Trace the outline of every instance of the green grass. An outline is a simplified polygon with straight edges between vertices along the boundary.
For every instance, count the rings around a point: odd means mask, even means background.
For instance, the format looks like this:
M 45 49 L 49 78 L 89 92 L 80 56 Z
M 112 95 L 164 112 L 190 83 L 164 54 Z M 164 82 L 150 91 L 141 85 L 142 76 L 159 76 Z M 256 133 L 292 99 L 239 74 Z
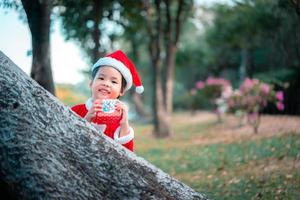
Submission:
M 298 199 L 300 196 L 300 170 L 299 166 L 300 138 L 300 134 L 288 133 L 278 136 L 274 136 L 258 139 L 241 140 L 229 143 L 193 144 L 193 138 L 198 135 L 205 135 L 209 137 L 210 130 L 213 129 L 215 124 L 211 122 L 201 123 L 203 124 L 196 123 L 192 125 L 178 124 L 175 127 L 175 133 L 171 138 L 163 139 L 156 139 L 151 136 L 151 126 L 136 126 L 136 132 L 147 133 L 137 135 L 135 140 L 136 146 L 136 153 L 150 162 L 193 188 L 197 191 L 205 193 L 210 199 Z

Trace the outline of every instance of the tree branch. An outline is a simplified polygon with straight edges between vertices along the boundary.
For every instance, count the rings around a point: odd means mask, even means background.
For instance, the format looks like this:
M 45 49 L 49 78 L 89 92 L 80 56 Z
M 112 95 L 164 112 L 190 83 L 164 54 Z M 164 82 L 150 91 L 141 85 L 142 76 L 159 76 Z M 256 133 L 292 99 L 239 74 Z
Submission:
M 3 189 L 2 185 L 7 185 L 11 195 L 19 199 L 207 199 L 203 195 L 196 192 L 186 185 L 176 180 L 149 163 L 102 134 L 98 133 L 90 123 L 78 117 L 67 107 L 31 79 L 0 51 L 0 164 L 1 192 Z

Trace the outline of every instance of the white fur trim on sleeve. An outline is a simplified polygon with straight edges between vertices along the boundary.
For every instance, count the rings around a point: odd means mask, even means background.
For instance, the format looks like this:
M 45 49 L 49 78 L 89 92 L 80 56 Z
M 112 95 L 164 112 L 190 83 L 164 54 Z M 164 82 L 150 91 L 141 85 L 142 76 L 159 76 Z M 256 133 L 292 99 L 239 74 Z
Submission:
M 125 144 L 132 140 L 134 137 L 134 131 L 130 126 L 129 129 L 129 134 L 128 134 L 125 136 L 119 137 L 120 131 L 120 127 L 118 127 L 114 133 L 114 140 L 121 144 Z
M 85 105 L 88 111 L 93 105 L 93 100 L 94 99 L 90 98 L 85 102 Z

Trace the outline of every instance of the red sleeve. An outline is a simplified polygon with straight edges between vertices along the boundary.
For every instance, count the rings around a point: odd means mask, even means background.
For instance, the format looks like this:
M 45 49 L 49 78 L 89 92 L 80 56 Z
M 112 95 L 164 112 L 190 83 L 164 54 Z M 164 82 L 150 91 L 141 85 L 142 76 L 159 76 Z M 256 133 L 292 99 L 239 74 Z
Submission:
M 133 152 L 133 149 L 134 145 L 133 140 L 132 140 L 127 143 L 122 145 L 131 151 Z
M 71 106 L 71 110 L 78 114 L 79 116 L 83 118 L 87 114 L 88 110 L 86 108 L 85 104 L 78 104 L 80 105 L 76 105 L 72 107 Z

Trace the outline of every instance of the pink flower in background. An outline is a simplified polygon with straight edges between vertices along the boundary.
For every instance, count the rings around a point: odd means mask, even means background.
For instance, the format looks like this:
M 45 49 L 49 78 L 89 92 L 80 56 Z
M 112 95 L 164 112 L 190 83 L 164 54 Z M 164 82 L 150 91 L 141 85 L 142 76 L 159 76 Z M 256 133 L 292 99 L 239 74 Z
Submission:
M 254 88 L 255 86 L 259 84 L 259 80 L 255 79 L 252 79 L 246 78 L 240 87 L 241 92 L 246 92 Z
M 253 80 L 248 78 L 246 78 L 240 87 L 241 91 L 244 91 L 249 89 L 253 87 L 254 85 Z
M 260 87 L 262 93 L 266 95 L 268 95 L 270 91 L 270 86 L 268 84 L 262 83 Z
M 283 111 L 284 109 L 284 104 L 281 102 L 277 102 L 276 105 L 278 109 L 278 110 Z
M 243 85 L 248 88 L 249 88 L 253 87 L 254 83 L 252 79 L 246 78 L 244 81 Z
M 223 88 L 222 95 L 223 98 L 227 99 L 232 95 L 233 91 L 231 85 L 227 86 L 226 86 Z
M 201 89 L 204 88 L 205 84 L 203 81 L 197 81 L 195 85 L 196 90 L 197 89 Z
M 223 95 L 228 96 L 232 93 L 232 87 L 230 81 L 227 80 L 223 78 L 213 77 L 209 77 L 204 81 L 202 81 L 200 80 L 195 83 L 195 85 L 194 89 L 198 91 L 197 92 L 201 93 L 205 98 L 209 99 L 213 102 L 218 98 L 223 97 Z
M 214 109 L 215 110 L 218 117 L 218 121 L 221 121 L 222 119 L 223 114 L 227 111 L 228 107 L 226 101 L 224 100 L 230 97 L 232 92 L 232 87 L 230 81 L 227 80 L 223 78 L 215 77 L 209 77 L 204 81 L 200 80 L 196 82 L 193 89 L 190 94 L 192 95 L 195 100 L 200 102 L 202 100 L 210 104 Z M 197 106 L 197 104 L 192 102 L 193 104 Z
M 208 77 L 206 81 L 207 85 L 215 85 L 219 84 L 219 83 L 218 79 L 217 79 L 213 77 Z
M 235 104 L 234 100 L 230 99 L 228 101 L 227 99 L 227 104 L 229 108 L 231 108 L 235 106 Z
M 279 91 L 277 92 L 276 93 L 276 99 L 282 102 L 284 100 L 284 96 L 283 91 Z
M 212 85 L 216 84 L 216 82 L 214 78 L 210 77 L 208 77 L 206 81 L 206 82 L 208 85 Z
M 231 84 L 229 81 L 223 78 L 220 78 L 208 77 L 206 81 L 207 85 L 220 85 L 224 87 L 226 86 L 230 86 Z
M 208 77 L 205 81 L 198 81 L 195 83 L 195 87 L 191 92 L 192 95 L 196 97 L 197 93 L 201 94 L 198 100 L 202 98 L 206 98 L 214 107 L 217 110 L 218 118 L 224 113 L 228 111 L 233 112 L 238 116 L 247 116 L 248 122 L 253 128 L 255 133 L 257 133 L 260 122 L 260 112 L 270 103 L 276 106 L 278 110 L 283 111 L 285 107 L 284 103 L 283 105 L 284 95 L 283 91 L 276 91 L 273 84 L 263 82 L 262 80 L 246 78 L 237 90 L 233 90 L 231 83 L 227 80 L 223 78 L 212 77 Z

